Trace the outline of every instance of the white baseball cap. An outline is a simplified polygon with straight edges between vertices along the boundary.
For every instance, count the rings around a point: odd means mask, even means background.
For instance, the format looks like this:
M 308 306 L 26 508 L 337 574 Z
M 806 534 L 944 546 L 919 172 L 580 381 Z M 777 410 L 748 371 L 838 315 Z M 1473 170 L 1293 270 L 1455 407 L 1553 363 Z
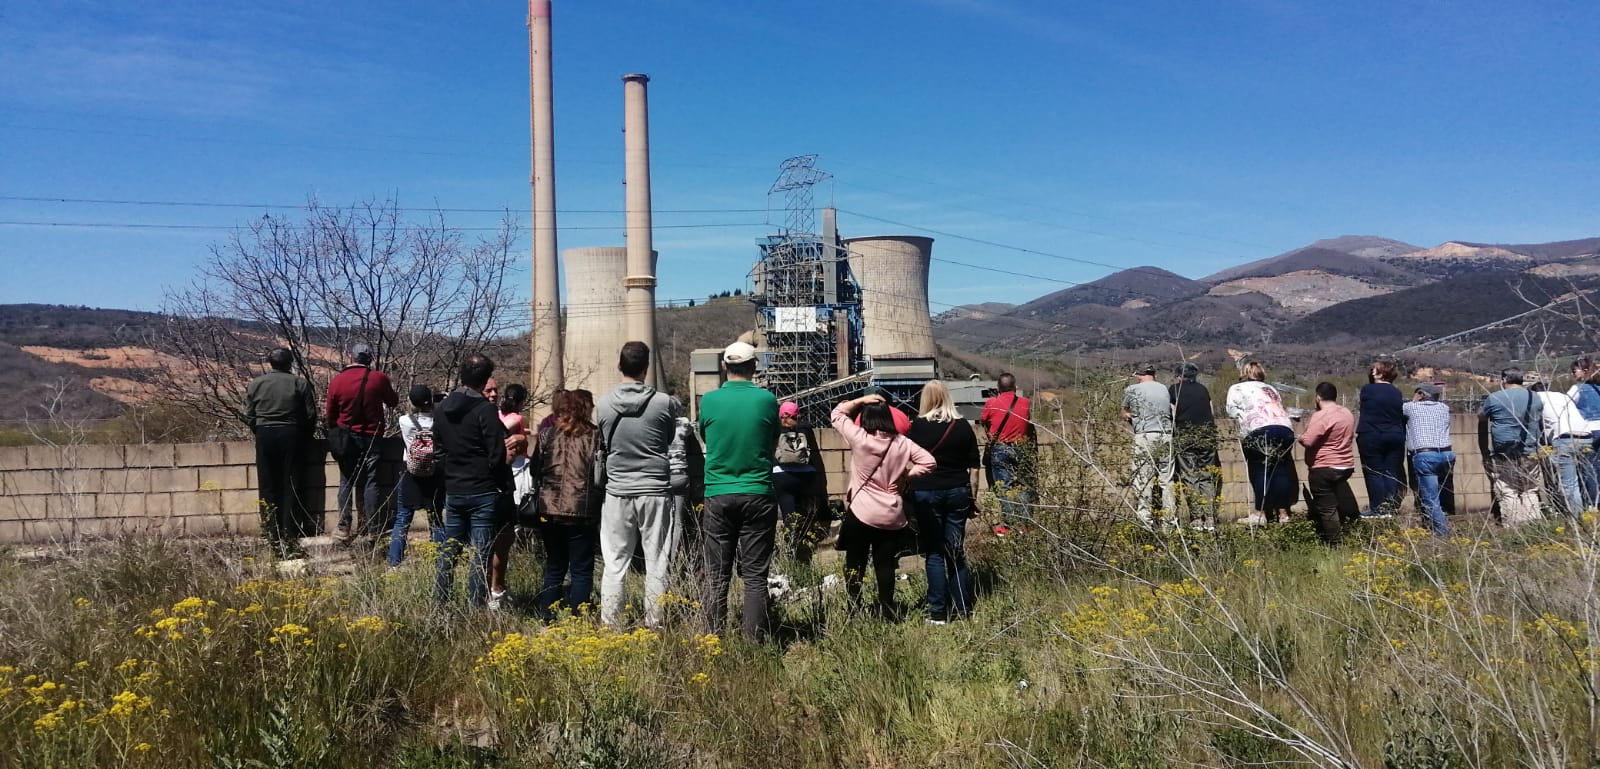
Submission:
M 738 364 L 753 360 L 756 356 L 756 349 L 753 345 L 742 342 L 736 342 L 725 348 L 722 358 L 725 363 L 732 364 Z

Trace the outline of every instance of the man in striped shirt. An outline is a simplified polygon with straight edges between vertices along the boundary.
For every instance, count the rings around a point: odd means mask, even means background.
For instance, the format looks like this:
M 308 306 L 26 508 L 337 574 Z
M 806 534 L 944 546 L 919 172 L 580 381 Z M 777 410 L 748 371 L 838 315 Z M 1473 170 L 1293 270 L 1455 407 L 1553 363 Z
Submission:
M 1451 471 L 1456 458 L 1453 452 L 1450 431 L 1450 417 L 1448 405 L 1441 401 L 1442 390 L 1439 386 L 1424 382 L 1415 387 L 1412 400 L 1402 406 L 1406 420 L 1406 447 L 1415 473 L 1419 507 L 1426 519 L 1425 523 L 1434 534 L 1442 537 L 1448 535 L 1448 525 L 1440 501 L 1441 487 Z

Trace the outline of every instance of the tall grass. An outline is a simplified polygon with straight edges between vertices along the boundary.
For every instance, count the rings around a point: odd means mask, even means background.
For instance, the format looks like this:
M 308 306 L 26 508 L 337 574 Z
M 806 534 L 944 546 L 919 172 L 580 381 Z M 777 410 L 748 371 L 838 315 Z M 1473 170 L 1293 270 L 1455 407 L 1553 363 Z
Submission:
M 1484 531 L 1441 542 L 1414 530 L 1362 531 L 1355 546 L 1324 549 L 1303 523 L 1266 533 L 1159 538 L 1122 525 L 1042 533 L 973 547 L 985 588 L 974 619 L 945 626 L 884 622 L 855 613 L 831 592 L 784 606 L 778 643 L 759 645 L 701 635 L 687 616 L 661 631 L 603 628 L 580 616 L 546 626 L 526 617 L 435 607 L 425 557 L 395 573 L 374 569 L 346 579 L 278 579 L 243 543 L 234 549 L 134 540 L 105 545 L 69 562 L 0 566 L 0 745 L 0 767 L 269 767 L 814 766 L 1143 767 L 1289 765 L 1364 767 L 1595 766 L 1598 732 L 1593 518 L 1510 532 Z M 921 584 L 913 578 L 901 596 L 912 601 Z

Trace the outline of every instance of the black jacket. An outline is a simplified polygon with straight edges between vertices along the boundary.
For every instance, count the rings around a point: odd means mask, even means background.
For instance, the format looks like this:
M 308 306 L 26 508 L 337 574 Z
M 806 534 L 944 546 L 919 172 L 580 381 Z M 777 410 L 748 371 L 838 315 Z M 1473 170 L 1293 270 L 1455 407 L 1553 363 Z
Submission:
M 505 442 L 508 436 L 495 405 L 480 393 L 463 387 L 451 392 L 434 411 L 433 432 L 436 456 L 443 475 L 448 496 L 461 496 L 508 492 L 513 488 L 510 467 L 507 463 Z

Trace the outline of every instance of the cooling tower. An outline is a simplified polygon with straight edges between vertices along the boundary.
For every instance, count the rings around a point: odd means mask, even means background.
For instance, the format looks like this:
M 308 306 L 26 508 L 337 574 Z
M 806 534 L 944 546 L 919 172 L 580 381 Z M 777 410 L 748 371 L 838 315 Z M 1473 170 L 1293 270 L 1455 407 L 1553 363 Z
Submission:
M 933 357 L 935 353 L 927 295 L 932 239 L 918 236 L 878 236 L 844 239 L 851 271 L 862 290 L 863 348 L 867 356 L 889 356 L 900 355 Z
M 625 291 L 623 280 L 626 274 L 627 252 L 626 247 L 582 247 L 562 251 L 568 302 L 564 341 L 565 386 L 570 389 L 587 389 L 594 393 L 597 400 L 619 380 L 616 368 L 618 352 L 626 340 Z

